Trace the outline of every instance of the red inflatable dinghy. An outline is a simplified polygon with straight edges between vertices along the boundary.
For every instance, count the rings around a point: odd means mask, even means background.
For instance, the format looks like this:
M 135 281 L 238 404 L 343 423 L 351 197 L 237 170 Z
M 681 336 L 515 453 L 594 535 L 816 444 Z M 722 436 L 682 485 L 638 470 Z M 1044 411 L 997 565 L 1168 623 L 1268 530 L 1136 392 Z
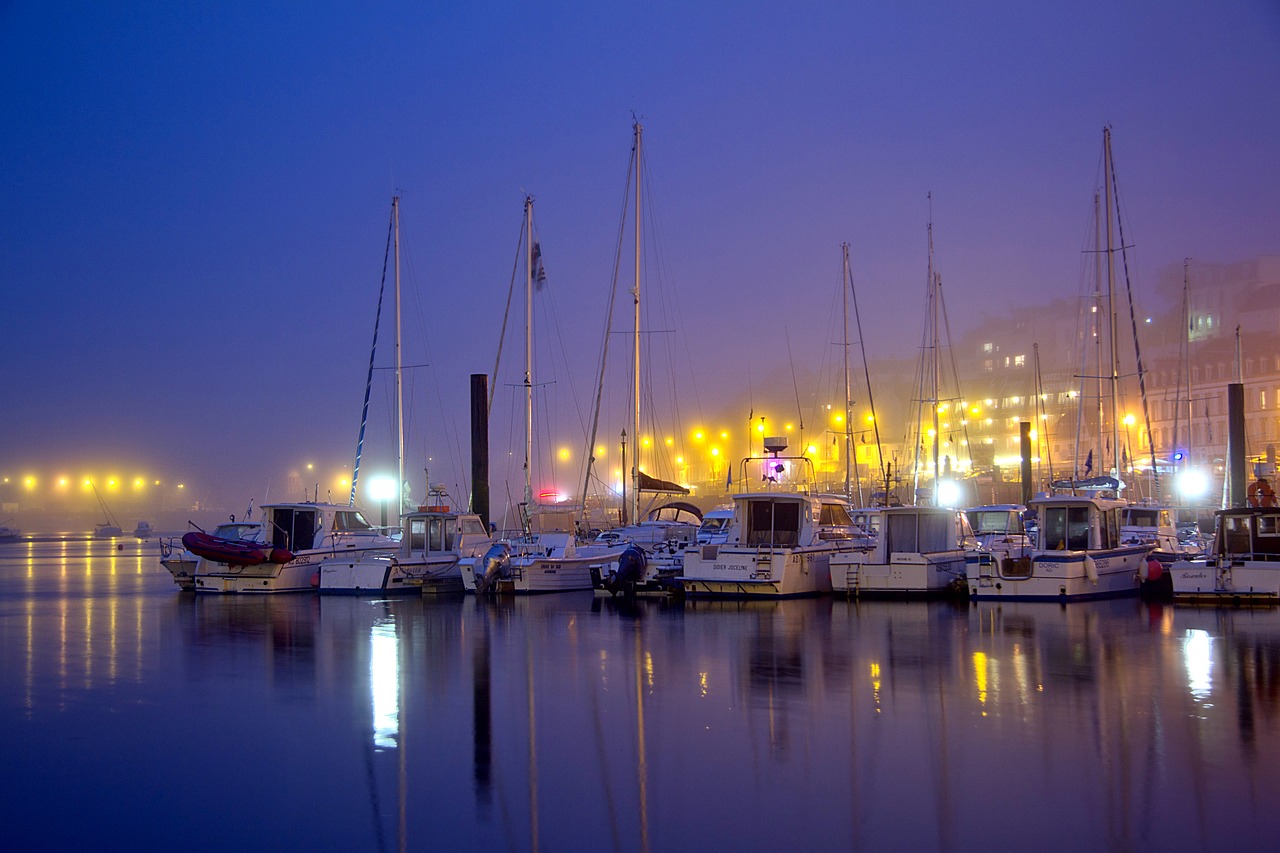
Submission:
M 193 531 L 183 535 L 182 542 L 185 548 L 192 553 L 210 560 L 231 565 L 258 565 L 268 560 L 268 553 L 261 544 L 249 541 L 223 539 L 203 532 Z

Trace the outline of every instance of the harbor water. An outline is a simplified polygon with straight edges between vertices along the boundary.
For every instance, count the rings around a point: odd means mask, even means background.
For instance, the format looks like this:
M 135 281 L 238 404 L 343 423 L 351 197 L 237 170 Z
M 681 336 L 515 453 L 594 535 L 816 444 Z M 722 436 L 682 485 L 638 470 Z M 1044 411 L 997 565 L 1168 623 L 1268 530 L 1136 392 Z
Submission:
M 159 563 L 156 543 L 123 540 L 0 543 L 0 703 L 4 730 L 1 812 L 9 850 L 921 850 L 1226 850 L 1280 847 L 1280 611 L 1183 607 L 1126 600 L 1078 604 L 852 602 L 828 599 L 771 602 L 613 601 L 586 592 L 490 602 L 460 597 L 199 596 L 180 592 Z

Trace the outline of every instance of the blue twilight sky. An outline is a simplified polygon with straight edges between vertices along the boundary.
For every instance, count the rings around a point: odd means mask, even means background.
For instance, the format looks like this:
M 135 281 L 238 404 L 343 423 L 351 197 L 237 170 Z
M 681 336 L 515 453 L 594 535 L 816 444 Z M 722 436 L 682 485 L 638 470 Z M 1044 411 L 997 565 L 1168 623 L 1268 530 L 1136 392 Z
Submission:
M 871 358 L 913 354 L 922 308 L 929 203 L 953 327 L 1076 292 L 1105 124 L 1111 125 L 1139 293 L 1186 256 L 1220 263 L 1280 252 L 1280 4 L 1273 0 L 1021 2 L 575 3 L 80 3 L 0 2 L 0 282 L 0 354 L 5 392 L 0 412 L 0 468 L 5 475 L 122 471 L 184 480 L 216 505 L 282 494 L 289 473 L 310 462 L 327 472 L 351 465 L 392 194 L 402 194 L 406 363 L 431 365 L 411 372 L 411 471 L 431 453 L 434 479 L 465 480 L 468 374 L 492 369 L 526 192 L 536 195 L 536 224 L 550 280 L 543 308 L 559 318 L 547 336 L 565 351 L 553 375 L 556 413 L 589 406 L 627 173 L 633 111 L 642 118 L 665 316 L 697 381 L 683 424 L 743 421 L 744 400 L 791 399 L 794 389 L 761 387 L 766 377 L 831 358 L 828 316 L 839 281 L 839 244 L 849 241 Z M 519 434 L 495 403 L 494 455 L 506 454 Z M 389 425 L 384 402 L 371 430 L 384 446 Z M 495 394 L 507 406 L 518 363 Z M 495 473 L 494 492 L 523 487 Z

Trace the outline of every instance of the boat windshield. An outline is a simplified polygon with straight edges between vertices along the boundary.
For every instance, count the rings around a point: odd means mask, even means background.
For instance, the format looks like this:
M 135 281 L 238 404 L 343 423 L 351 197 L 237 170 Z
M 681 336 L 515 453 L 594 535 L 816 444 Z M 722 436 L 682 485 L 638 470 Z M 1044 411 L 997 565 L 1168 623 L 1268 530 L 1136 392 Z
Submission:
M 217 526 L 212 535 L 220 539 L 235 540 L 243 540 L 256 539 L 261 526 L 255 523 L 226 523 Z
M 372 531 L 372 526 L 357 510 L 341 510 L 334 513 L 333 527 L 334 531 Z
M 1003 510 L 997 511 L 987 511 L 971 510 L 966 513 L 974 533 L 978 535 L 989 534 L 1020 534 L 1024 532 L 1021 518 L 1017 513 Z

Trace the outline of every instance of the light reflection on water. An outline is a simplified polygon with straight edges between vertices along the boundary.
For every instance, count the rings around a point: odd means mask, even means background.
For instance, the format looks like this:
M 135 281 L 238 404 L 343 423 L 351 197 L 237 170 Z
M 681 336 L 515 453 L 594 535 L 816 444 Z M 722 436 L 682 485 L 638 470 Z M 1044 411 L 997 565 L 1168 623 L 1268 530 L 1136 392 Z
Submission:
M 1280 733 L 1280 611 L 1153 607 L 1130 601 L 1075 605 L 852 603 L 831 600 L 724 604 L 608 601 L 575 594 L 499 602 L 333 597 L 196 597 L 178 592 L 148 546 L 124 541 L 0 545 L 0 702 L 6 734 L 1 813 L 13 848 L 151 848 L 179 838 L 191 848 L 450 849 L 1226 849 L 1247 843 L 1273 847 Z

